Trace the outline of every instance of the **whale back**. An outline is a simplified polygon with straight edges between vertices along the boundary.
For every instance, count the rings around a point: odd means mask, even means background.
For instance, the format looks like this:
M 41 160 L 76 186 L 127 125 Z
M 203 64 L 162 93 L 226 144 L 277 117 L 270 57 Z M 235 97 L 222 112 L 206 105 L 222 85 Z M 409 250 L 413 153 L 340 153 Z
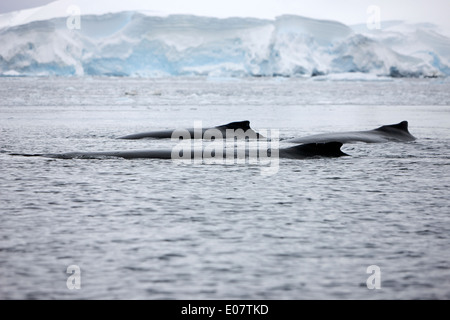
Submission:
M 179 131 L 176 129 L 172 129 L 170 130 L 153 131 L 138 133 L 120 137 L 117 139 L 131 139 L 154 138 L 161 139 L 168 138 L 172 138 L 172 135 Z M 233 122 L 211 128 L 203 128 L 202 131 L 203 132 L 210 129 L 217 129 L 224 133 L 225 133 L 227 129 L 236 130 L 242 129 L 245 132 L 255 133 L 257 138 L 262 138 L 262 136 L 251 129 L 249 120 L 241 121 Z M 195 130 L 193 127 L 188 129 L 182 129 L 183 132 L 187 131 L 191 134 L 191 138 L 197 138 L 194 134 Z M 201 135 L 200 138 L 203 138 L 203 135 Z
M 403 121 L 399 123 L 391 125 L 385 125 L 373 130 L 365 131 L 353 131 L 345 132 L 327 133 L 312 135 L 305 137 L 290 139 L 286 142 L 307 144 L 312 143 L 322 143 L 333 142 L 350 143 L 354 142 L 377 143 L 381 143 L 391 141 L 403 142 L 416 140 L 417 139 L 408 132 L 408 121 Z
M 297 159 L 313 157 L 334 157 L 349 156 L 340 149 L 343 144 L 340 142 L 329 142 L 325 143 L 313 143 L 303 144 L 292 147 L 279 150 L 280 154 L 280 157 L 287 158 L 295 158 Z

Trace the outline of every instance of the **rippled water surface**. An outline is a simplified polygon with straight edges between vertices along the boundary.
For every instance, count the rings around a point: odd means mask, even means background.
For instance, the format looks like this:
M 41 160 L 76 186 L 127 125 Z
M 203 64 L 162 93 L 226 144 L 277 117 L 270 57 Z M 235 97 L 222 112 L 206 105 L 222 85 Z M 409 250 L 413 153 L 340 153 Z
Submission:
M 355 81 L 321 81 L 298 79 L 218 79 L 196 78 L 179 79 L 75 78 L 0 78 L 0 299 L 431 299 L 450 299 L 450 152 L 450 81 L 438 79 L 359 82 Z M 214 165 L 176 163 L 169 160 L 79 159 L 68 160 L 12 156 L 8 153 L 41 153 L 79 151 L 102 151 L 159 148 L 167 145 L 167 141 L 142 140 L 134 141 L 114 139 L 135 132 L 193 126 L 195 121 L 202 121 L 204 126 L 214 126 L 237 120 L 250 120 L 254 130 L 278 129 L 282 138 L 334 131 L 367 130 L 408 119 L 411 133 L 419 139 L 409 143 L 361 144 L 344 145 L 343 150 L 352 156 L 335 159 L 280 160 L 278 174 L 262 175 L 258 164 Z M 76 264 L 81 270 L 81 289 L 69 290 L 67 267 Z M 365 270 L 375 264 L 381 269 L 379 290 L 369 290 L 365 282 L 370 275 Z

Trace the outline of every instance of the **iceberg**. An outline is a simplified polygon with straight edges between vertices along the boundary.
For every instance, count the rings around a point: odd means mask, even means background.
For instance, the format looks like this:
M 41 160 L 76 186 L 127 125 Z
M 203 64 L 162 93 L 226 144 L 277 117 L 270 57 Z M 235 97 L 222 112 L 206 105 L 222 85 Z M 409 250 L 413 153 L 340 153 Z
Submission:
M 163 14 L 156 11 L 120 11 L 106 13 L 94 12 L 80 16 L 80 28 L 68 28 L 67 15 L 41 15 L 31 10 L 0 16 L 0 76 L 137 76 L 144 77 L 167 76 L 268 77 L 274 76 L 295 77 L 309 77 L 333 75 L 367 74 L 371 77 L 444 77 L 450 75 L 450 38 L 439 33 L 437 27 L 427 24 L 408 24 L 400 22 L 391 23 L 379 30 L 369 30 L 363 26 L 348 26 L 337 21 L 320 20 L 292 15 L 283 15 L 272 18 L 199 16 L 191 14 Z

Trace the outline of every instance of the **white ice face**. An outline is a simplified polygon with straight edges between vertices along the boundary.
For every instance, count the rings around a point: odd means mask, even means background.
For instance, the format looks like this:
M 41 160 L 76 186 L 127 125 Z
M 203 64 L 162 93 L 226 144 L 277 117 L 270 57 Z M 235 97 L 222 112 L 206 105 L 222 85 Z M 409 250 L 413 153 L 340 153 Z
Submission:
M 78 1 L 78 5 L 65 6 L 66 1 L 58 1 L 47 6 L 47 10 L 36 8 L 0 16 L 0 38 L 2 42 L 0 49 L 0 75 L 88 75 L 155 76 L 201 75 L 216 76 L 310 76 L 339 75 L 353 79 L 356 73 L 373 76 L 412 77 L 425 77 L 445 76 L 450 74 L 450 39 L 439 34 L 437 27 L 427 24 L 388 23 L 383 21 L 380 25 L 381 30 L 368 28 L 366 24 L 351 27 L 339 22 L 288 15 L 273 17 L 263 12 L 256 12 L 257 18 L 238 17 L 230 18 L 231 12 L 202 11 L 180 7 L 176 10 L 156 6 L 149 3 L 148 11 L 123 11 L 116 2 L 103 7 L 98 4 L 89 6 L 83 1 Z M 138 8 L 137 2 L 131 1 L 131 8 Z

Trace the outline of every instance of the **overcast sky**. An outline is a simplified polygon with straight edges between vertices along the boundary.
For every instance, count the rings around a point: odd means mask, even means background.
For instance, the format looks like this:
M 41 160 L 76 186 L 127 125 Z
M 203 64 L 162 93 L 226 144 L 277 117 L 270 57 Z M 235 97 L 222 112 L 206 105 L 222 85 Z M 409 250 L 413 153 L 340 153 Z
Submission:
M 449 16 L 450 8 L 450 0 L 313 0 L 277 0 L 276 5 L 286 13 L 296 14 L 314 18 L 336 20 L 348 24 L 365 23 L 367 16 L 367 8 L 371 5 L 377 5 L 381 10 L 381 20 L 407 20 L 417 22 L 431 22 L 442 26 L 450 30 L 450 20 Z M 54 1 L 50 0 L 0 0 L 0 13 L 4 13 L 12 11 L 44 5 Z M 273 6 L 274 0 L 258 0 L 258 8 L 254 8 L 254 0 L 249 9 L 248 0 L 241 0 L 236 10 L 240 10 L 251 11 L 253 7 L 255 11 L 263 7 L 265 3 L 270 7 L 269 1 Z M 212 5 L 220 1 L 227 4 L 236 2 L 224 0 L 205 0 L 206 5 Z M 148 4 L 151 0 L 141 0 Z M 126 6 L 126 1 L 119 0 Z M 164 1 L 170 3 L 170 0 L 157 0 Z M 116 0 L 112 0 L 108 3 L 112 3 Z M 190 4 L 188 0 L 184 4 Z M 76 4 L 76 0 L 72 1 Z
M 4 13 L 19 10 L 24 9 L 41 6 L 49 3 L 55 1 L 53 0 L 2 0 L 0 3 L 0 13 Z

